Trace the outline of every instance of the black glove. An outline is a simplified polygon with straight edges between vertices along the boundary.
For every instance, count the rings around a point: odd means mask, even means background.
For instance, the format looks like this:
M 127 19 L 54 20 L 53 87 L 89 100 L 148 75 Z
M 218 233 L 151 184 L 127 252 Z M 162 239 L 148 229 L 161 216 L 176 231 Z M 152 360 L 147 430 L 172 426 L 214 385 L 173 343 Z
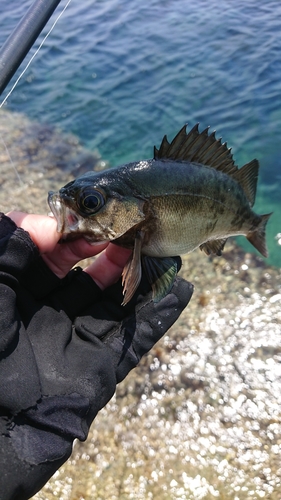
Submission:
M 38 251 L 27 234 L 5 220 L 5 230 L 0 226 L 0 299 L 1 308 L 0 353 L 0 484 L 1 500 L 26 499 L 35 494 L 70 455 L 74 438 L 85 440 L 92 421 L 98 412 L 114 394 L 116 386 L 162 336 L 178 317 L 191 298 L 193 288 L 191 284 L 177 277 L 171 292 L 157 304 L 152 301 L 149 284 L 143 279 L 137 293 L 127 306 L 122 307 L 122 288 L 120 282 L 102 292 L 88 275 L 79 269 L 71 271 L 63 281 L 54 276 L 38 255 Z M 9 235 L 7 239 L 7 223 Z

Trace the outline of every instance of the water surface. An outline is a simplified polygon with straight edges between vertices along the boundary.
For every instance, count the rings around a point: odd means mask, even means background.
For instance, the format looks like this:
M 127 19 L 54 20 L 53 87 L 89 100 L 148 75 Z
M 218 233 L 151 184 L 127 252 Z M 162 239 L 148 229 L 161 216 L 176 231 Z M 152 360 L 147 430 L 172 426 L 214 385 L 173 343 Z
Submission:
M 281 266 L 281 247 L 276 234 L 281 233 L 280 213 L 281 205 L 278 187 L 280 182 L 281 58 L 281 6 L 279 1 L 266 2 L 259 0 L 226 0 L 222 5 L 215 0 L 191 2 L 186 0 L 133 0 L 129 2 L 118 0 L 87 0 L 80 2 L 73 0 L 7 103 L 11 110 L 21 111 L 39 121 L 57 125 L 64 130 L 76 133 L 87 147 L 98 150 L 113 165 L 152 156 L 153 145 L 159 145 L 164 133 L 171 139 L 186 121 L 191 125 L 199 121 L 202 128 L 210 125 L 229 145 L 239 166 L 255 157 L 260 160 L 261 168 L 256 208 L 259 213 L 275 211 L 268 226 L 268 243 L 271 263 Z M 0 4 L 1 23 L 0 44 L 4 41 L 31 2 L 12 0 L 7 4 Z

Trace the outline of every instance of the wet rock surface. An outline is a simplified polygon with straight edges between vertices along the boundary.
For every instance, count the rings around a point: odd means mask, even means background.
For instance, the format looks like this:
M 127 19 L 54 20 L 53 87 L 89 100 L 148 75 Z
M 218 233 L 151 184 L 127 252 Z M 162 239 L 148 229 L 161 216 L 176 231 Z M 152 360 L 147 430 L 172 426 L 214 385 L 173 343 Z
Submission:
M 61 134 L 55 127 L 30 121 L 27 117 L 19 113 L 13 113 L 0 109 L 0 171 L 1 181 L 0 200 L 1 208 L 3 212 L 13 209 L 18 209 L 30 212 L 45 213 L 49 210 L 47 203 L 47 191 L 55 190 L 74 177 L 93 169 L 98 170 L 107 167 L 107 163 L 101 159 L 97 152 L 90 152 L 84 149 L 76 136 Z
M 84 444 L 76 443 L 72 458 L 56 475 L 36 498 L 42 500 L 55 492 L 62 499 L 155 499 L 198 499 L 213 498 L 236 499 L 281 498 L 281 344 L 280 340 L 281 322 L 281 305 L 280 272 L 265 266 L 258 258 L 246 254 L 229 242 L 224 257 L 209 259 L 197 251 L 185 258 L 181 274 L 195 284 L 195 292 L 190 304 L 176 324 L 169 332 L 142 361 L 138 368 L 118 387 L 116 395 L 94 422 L 88 441 Z
M 116 394 L 94 421 L 87 442 L 75 444 L 71 458 L 33 499 L 44 500 L 58 498 L 62 500 L 167 499 L 209 499 L 216 498 L 237 500 L 266 498 L 276 500 L 281 496 L 281 270 L 266 265 L 263 260 L 242 250 L 233 242 L 228 241 L 222 257 L 207 258 L 200 250 L 184 257 L 181 275 L 196 285 L 191 303 L 171 330 L 141 362 L 139 366 L 118 386 Z M 7 146 L 0 147 L 2 184 L 0 194 L 2 210 L 8 210 L 14 207 L 43 213 L 47 211 L 46 192 L 68 181 L 87 157 L 86 170 L 103 163 L 97 156 L 85 151 L 74 137 L 66 137 L 47 127 L 31 123 L 24 117 L 5 112 L 0 115 L 0 132 Z M 12 169 L 9 154 L 23 180 L 21 185 Z

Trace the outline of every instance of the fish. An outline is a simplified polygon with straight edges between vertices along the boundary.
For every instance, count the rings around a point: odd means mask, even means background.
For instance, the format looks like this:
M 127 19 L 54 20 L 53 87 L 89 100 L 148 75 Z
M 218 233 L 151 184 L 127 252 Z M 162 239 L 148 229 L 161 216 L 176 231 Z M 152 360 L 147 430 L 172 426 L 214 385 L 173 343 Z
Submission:
M 107 241 L 132 250 L 132 254 L 122 273 L 124 306 L 131 300 L 137 289 L 144 271 L 152 287 L 154 302 L 166 296 L 171 289 L 178 271 L 177 256 L 191 252 L 199 248 L 207 254 L 221 255 L 228 237 L 243 235 L 263 256 L 268 257 L 266 245 L 266 225 L 271 214 L 258 215 L 252 210 L 255 200 L 259 168 L 258 160 L 254 159 L 240 168 L 235 164 L 231 150 L 221 138 L 217 139 L 214 132 L 209 133 L 209 127 L 200 132 L 198 123 L 188 132 L 185 124 L 170 143 L 164 135 L 159 149 L 154 147 L 154 158 L 129 163 L 100 172 L 89 172 L 73 180 L 56 192 L 50 191 L 48 197 L 49 206 L 57 222 L 57 230 L 62 234 L 62 241 L 82 236 L 93 244 Z

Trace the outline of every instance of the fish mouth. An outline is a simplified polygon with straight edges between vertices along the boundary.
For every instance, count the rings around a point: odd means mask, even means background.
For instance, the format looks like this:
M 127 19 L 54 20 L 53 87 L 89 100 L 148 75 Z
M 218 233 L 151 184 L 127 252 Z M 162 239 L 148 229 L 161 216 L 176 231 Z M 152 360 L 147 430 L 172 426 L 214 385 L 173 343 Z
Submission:
M 48 194 L 48 203 L 51 210 L 57 222 L 57 230 L 59 233 L 66 234 L 77 230 L 79 226 L 79 219 L 74 211 L 72 210 L 63 203 L 59 193 L 50 191 Z

